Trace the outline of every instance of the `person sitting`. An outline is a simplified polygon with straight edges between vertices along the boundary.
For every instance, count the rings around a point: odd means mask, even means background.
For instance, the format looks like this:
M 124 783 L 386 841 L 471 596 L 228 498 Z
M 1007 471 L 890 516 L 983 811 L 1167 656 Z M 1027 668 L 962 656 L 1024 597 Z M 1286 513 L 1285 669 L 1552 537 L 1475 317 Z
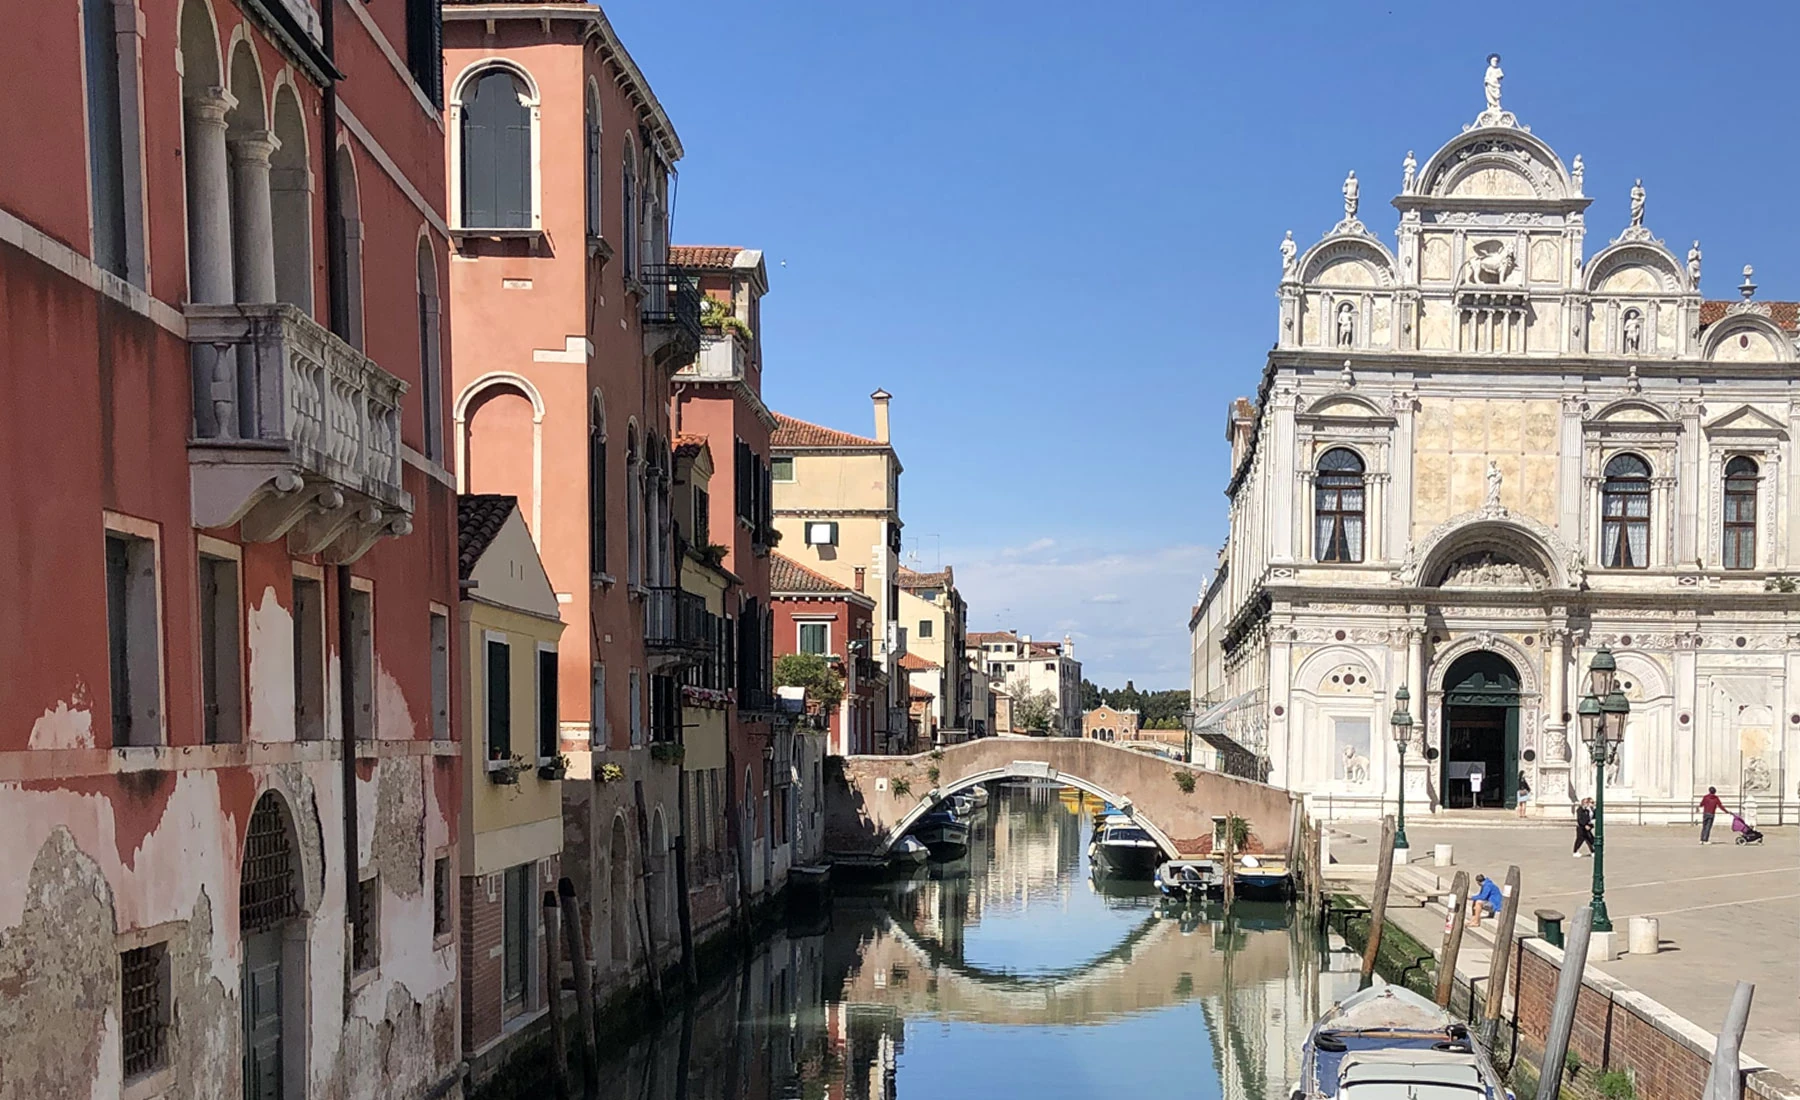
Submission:
M 1469 915 L 1477 924 L 1482 917 L 1496 914 L 1503 903 L 1503 894 L 1499 885 L 1478 872 L 1475 877 L 1476 891 L 1469 899 Z

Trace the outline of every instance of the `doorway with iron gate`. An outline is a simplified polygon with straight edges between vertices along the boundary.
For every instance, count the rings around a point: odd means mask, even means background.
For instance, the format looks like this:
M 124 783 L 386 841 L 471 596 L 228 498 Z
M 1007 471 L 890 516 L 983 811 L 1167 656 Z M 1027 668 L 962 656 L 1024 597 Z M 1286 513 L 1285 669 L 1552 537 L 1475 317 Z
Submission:
M 1512 663 L 1495 652 L 1477 651 L 1460 656 L 1445 674 L 1442 702 L 1445 734 L 1439 759 L 1442 802 L 1445 809 L 1512 809 L 1518 805 L 1520 766 L 1520 677 Z
M 304 1023 L 306 955 L 306 927 L 297 884 L 300 864 L 292 818 L 281 796 L 267 791 L 259 798 L 250 817 L 240 875 L 239 921 L 243 956 L 240 998 L 243 1038 L 243 1094 L 246 1100 L 278 1100 L 303 1094 L 305 1075 Z

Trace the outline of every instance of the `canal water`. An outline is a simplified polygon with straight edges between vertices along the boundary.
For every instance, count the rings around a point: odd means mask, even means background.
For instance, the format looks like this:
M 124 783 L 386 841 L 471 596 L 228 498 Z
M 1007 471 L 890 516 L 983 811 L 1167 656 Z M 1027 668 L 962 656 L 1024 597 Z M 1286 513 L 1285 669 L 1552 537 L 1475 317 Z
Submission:
M 1086 854 L 1095 804 L 1064 787 L 1022 783 L 995 787 L 988 805 L 978 809 L 967 858 L 926 865 L 904 879 L 853 887 L 839 883 L 828 909 L 796 921 L 659 1030 L 615 1051 L 602 1077 L 604 1100 L 857 1100 L 985 1098 L 1224 1097 L 1233 1100 L 1287 1100 L 1309 1023 L 1341 984 L 1313 937 L 1293 926 L 1280 904 L 1239 902 L 1228 916 L 1217 906 L 1169 907 L 1147 883 L 1108 883 L 1093 877 Z

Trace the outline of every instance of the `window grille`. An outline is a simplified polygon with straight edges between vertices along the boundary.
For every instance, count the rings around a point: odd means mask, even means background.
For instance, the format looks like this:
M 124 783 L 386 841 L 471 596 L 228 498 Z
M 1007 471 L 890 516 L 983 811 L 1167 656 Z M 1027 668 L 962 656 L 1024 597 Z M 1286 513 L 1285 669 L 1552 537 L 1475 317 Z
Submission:
M 240 932 L 247 934 L 265 930 L 294 915 L 297 911 L 292 884 L 292 852 L 283 809 L 273 797 L 265 795 L 258 803 L 251 816 L 240 883 Z
M 167 992 L 164 979 L 165 972 L 166 944 L 154 945 L 125 951 L 121 958 L 121 1010 L 123 1071 L 127 1080 L 160 1069 L 166 1062 L 166 1046 Z
M 352 938 L 353 968 L 358 971 L 368 970 L 379 964 L 378 908 L 379 896 L 378 878 L 371 877 L 360 882 L 358 886 L 352 926 Z
M 450 903 L 451 889 L 450 861 L 448 857 L 438 857 L 434 863 L 433 888 L 434 907 L 433 912 L 433 934 L 439 937 L 450 934 L 452 927 Z

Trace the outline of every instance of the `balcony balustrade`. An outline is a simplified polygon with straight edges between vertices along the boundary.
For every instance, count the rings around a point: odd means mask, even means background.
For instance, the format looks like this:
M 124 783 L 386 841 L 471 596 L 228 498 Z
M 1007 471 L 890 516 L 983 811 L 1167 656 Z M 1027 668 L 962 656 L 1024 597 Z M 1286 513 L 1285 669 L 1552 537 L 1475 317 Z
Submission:
M 751 362 L 744 338 L 731 331 L 718 333 L 706 332 L 701 337 L 697 355 L 692 363 L 680 369 L 676 376 L 678 380 L 687 380 L 721 382 L 744 382 Z
M 708 612 L 703 596 L 673 587 L 649 588 L 644 604 L 646 648 L 652 652 L 693 657 L 705 655 L 715 644 L 715 617 Z
M 693 363 L 700 348 L 702 331 L 701 318 L 701 293 L 697 279 L 685 269 L 674 265 L 642 265 L 640 272 L 643 294 L 640 305 L 645 354 L 665 370 L 678 371 Z
M 193 522 L 199 529 L 239 525 L 246 541 L 265 542 L 286 537 L 294 554 L 322 553 L 332 563 L 354 562 L 382 537 L 409 534 L 414 502 L 402 486 L 399 401 L 408 386 L 290 304 L 189 305 L 185 307 L 193 375 L 194 411 L 189 451 Z

